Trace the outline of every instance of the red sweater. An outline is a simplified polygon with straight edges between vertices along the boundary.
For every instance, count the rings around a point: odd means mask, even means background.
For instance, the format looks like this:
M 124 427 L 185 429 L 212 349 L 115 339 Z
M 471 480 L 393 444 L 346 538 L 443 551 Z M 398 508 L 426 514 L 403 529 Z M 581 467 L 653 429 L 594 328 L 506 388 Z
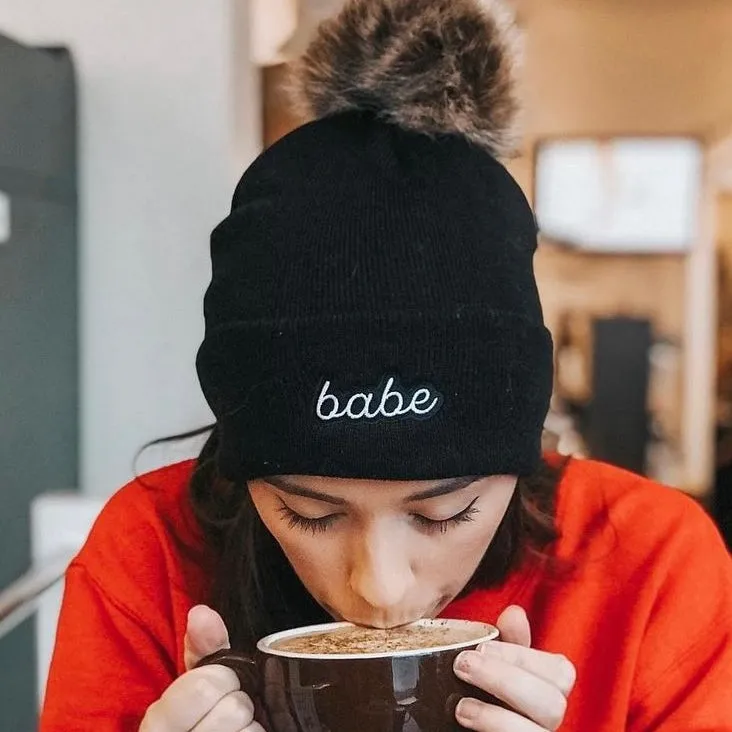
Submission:
M 451 605 L 443 615 L 493 621 L 508 604 L 520 604 L 527 610 L 537 648 L 565 654 L 578 668 L 578 679 L 562 729 L 578 732 L 732 732 L 732 562 L 713 523 L 692 500 L 675 491 L 597 462 L 572 460 L 559 488 L 557 520 L 562 534 L 552 553 L 575 566 L 572 572 L 553 576 L 530 564 L 513 574 L 501 588 L 477 591 Z M 212 559 L 190 510 L 186 490 L 193 463 L 186 462 L 159 470 L 123 488 L 107 503 L 87 542 L 69 569 L 40 732 L 135 732 L 146 709 L 183 670 L 183 640 L 189 608 L 206 600 Z

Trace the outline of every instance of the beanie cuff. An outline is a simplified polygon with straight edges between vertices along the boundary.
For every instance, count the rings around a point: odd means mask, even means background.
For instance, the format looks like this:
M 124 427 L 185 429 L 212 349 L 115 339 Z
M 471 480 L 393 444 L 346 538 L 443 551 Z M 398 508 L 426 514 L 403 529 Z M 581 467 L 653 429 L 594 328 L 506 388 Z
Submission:
M 552 390 L 552 340 L 545 326 L 508 313 L 458 311 L 446 320 L 443 312 L 434 318 L 424 313 L 358 321 L 343 317 L 331 320 L 281 324 L 237 324 L 207 334 L 196 363 L 205 394 L 217 418 L 220 439 L 219 470 L 225 477 L 238 482 L 271 475 L 313 475 L 360 479 L 425 480 L 472 475 L 525 475 L 534 471 L 540 462 L 542 430 Z

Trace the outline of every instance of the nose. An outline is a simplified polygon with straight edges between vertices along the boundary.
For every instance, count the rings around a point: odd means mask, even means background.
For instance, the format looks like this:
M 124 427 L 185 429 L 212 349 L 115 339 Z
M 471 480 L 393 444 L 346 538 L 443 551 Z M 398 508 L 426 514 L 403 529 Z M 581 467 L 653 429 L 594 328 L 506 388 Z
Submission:
M 369 606 L 374 616 L 374 624 L 387 624 L 393 621 L 401 621 L 396 617 L 416 582 L 408 550 L 398 538 L 399 530 L 392 526 L 383 525 L 364 532 L 354 547 L 350 578 L 351 589 Z

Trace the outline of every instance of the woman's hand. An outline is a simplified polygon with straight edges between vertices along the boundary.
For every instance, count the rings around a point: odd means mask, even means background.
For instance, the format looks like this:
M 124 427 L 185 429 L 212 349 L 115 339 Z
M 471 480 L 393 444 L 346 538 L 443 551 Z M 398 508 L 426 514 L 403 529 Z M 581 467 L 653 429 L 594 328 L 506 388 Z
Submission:
M 565 716 L 568 698 L 576 679 L 576 671 L 571 662 L 563 656 L 532 649 L 530 627 L 525 612 L 517 606 L 511 606 L 502 614 L 497 623 L 503 640 L 487 642 L 474 651 L 463 652 L 455 660 L 455 673 L 464 681 L 485 691 L 505 703 L 510 710 L 468 698 L 461 700 L 456 709 L 457 720 L 463 726 L 477 732 L 554 732 L 558 730 Z
M 228 632 L 222 619 L 216 612 L 205 606 L 197 606 L 190 611 L 185 639 L 185 663 L 187 671 L 170 685 L 159 699 L 149 707 L 138 732 L 264 732 L 263 728 L 254 721 L 254 707 L 252 701 L 240 688 L 239 680 L 233 670 L 220 665 L 211 665 L 195 669 L 196 664 L 207 655 L 229 647 Z

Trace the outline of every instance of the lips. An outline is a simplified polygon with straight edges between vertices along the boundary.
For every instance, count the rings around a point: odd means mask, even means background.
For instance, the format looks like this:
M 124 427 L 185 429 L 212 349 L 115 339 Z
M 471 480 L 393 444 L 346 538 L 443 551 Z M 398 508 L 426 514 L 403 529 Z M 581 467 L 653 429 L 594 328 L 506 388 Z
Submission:
M 448 595 L 444 595 L 429 609 L 420 613 L 408 613 L 404 614 L 399 618 L 389 618 L 387 619 L 375 617 L 367 618 L 359 618 L 355 616 L 344 616 L 326 603 L 319 603 L 324 610 L 337 622 L 349 622 L 360 626 L 387 629 L 394 628 L 410 624 L 424 618 L 435 618 L 448 605 L 452 598 Z
M 347 617 L 341 616 L 329 610 L 329 612 L 335 620 L 349 622 L 359 626 L 383 629 L 390 629 L 408 625 L 421 619 L 435 617 L 434 613 L 411 613 L 405 616 L 398 618 L 389 619 L 377 618 L 359 618 L 352 616 Z

